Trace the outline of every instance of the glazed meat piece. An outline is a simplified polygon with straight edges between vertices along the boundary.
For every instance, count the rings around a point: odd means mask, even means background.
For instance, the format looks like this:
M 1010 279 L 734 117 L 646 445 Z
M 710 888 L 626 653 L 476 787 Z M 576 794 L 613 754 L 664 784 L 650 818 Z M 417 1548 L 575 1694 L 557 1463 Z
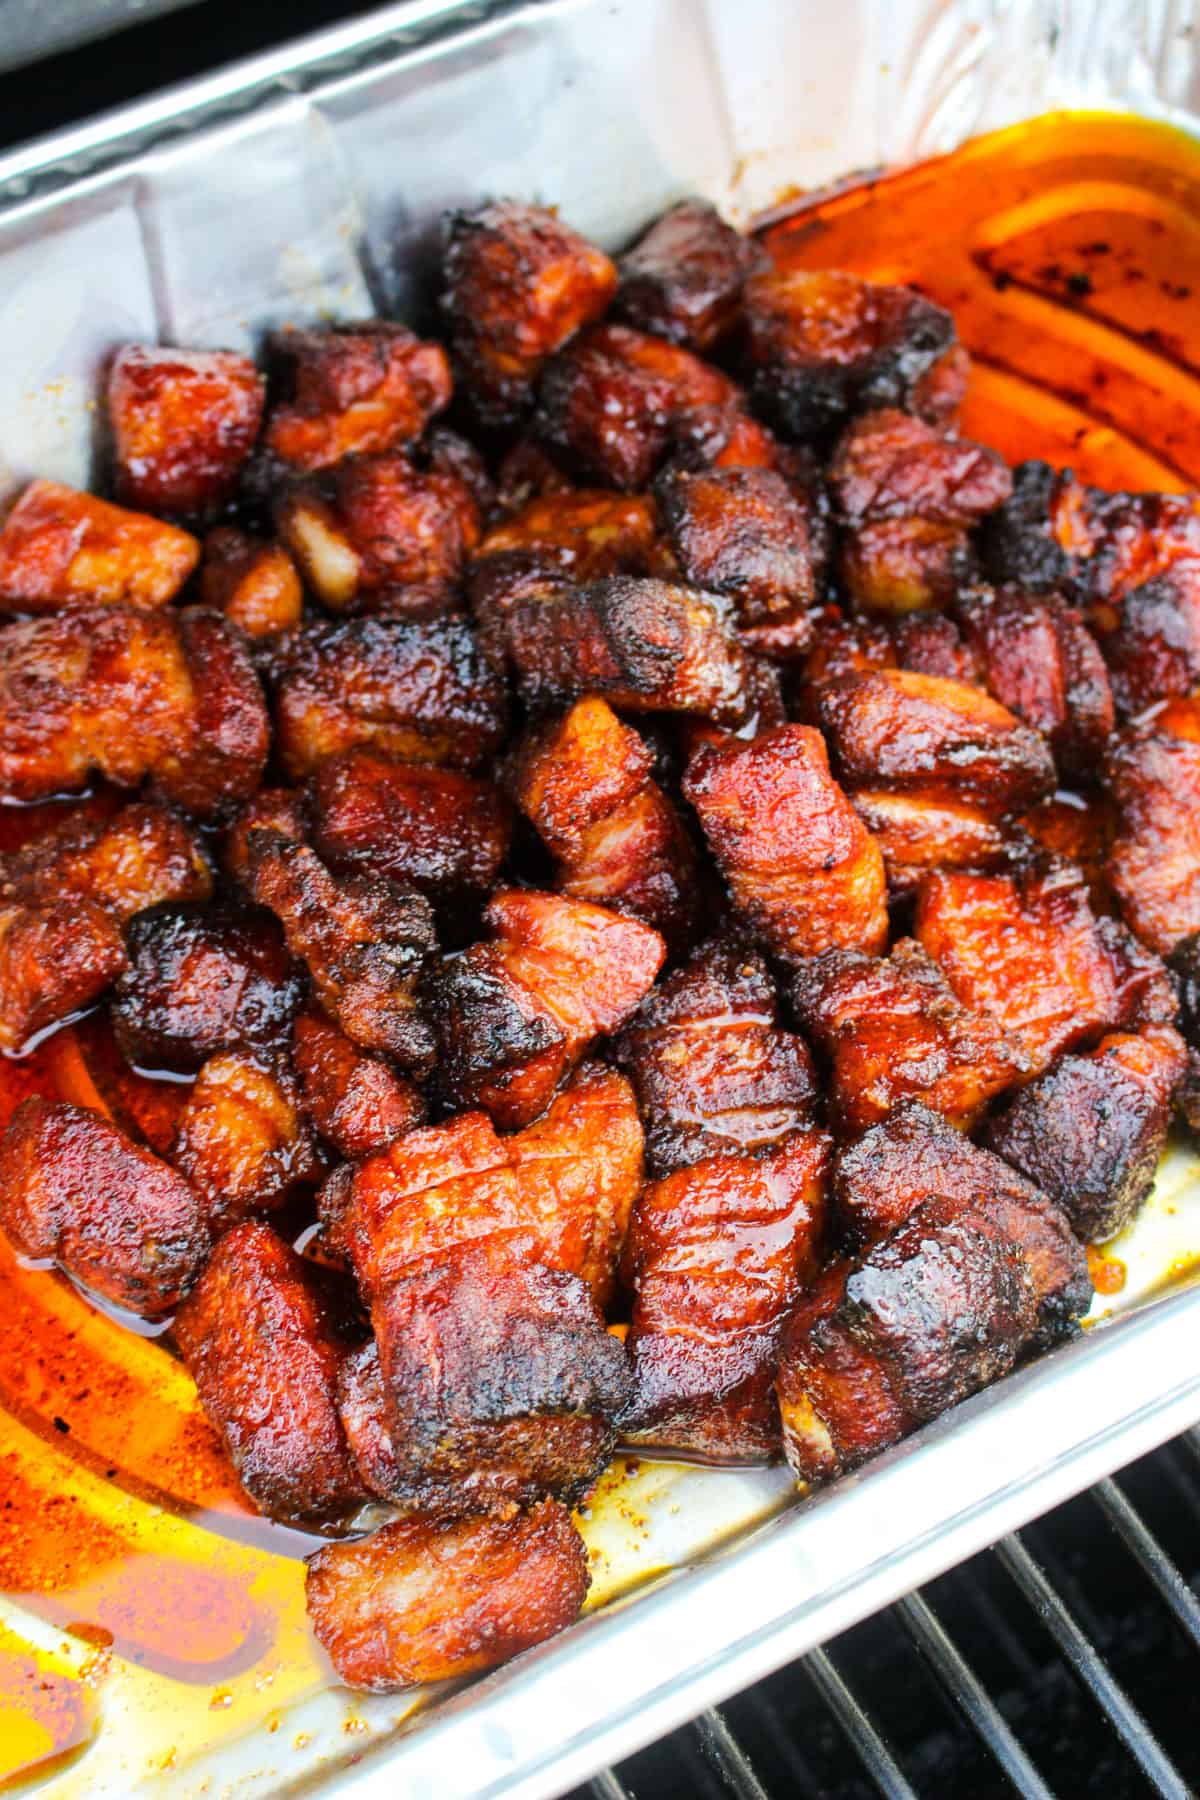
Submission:
M 830 773 L 825 743 L 817 731 L 794 723 L 763 732 L 751 741 L 702 746 L 690 762 L 682 789 L 696 811 L 737 910 L 775 953 L 786 959 L 812 955 L 832 946 L 859 947 L 873 952 L 881 950 L 887 938 L 886 888 L 881 852 Z
M 784 1317 L 816 1270 L 824 1220 L 828 1141 L 819 1131 L 796 1130 L 761 1158 L 726 1156 L 707 1158 L 651 1184 L 636 1207 L 624 1253 L 623 1272 L 635 1295 L 628 1346 L 634 1373 L 633 1395 L 619 1423 L 623 1438 L 658 1449 L 697 1453 L 712 1461 L 760 1461 L 778 1452 L 778 1424 L 772 1392 L 777 1344 Z
M 251 832 L 268 830 L 292 842 L 306 842 L 309 832 L 307 797 L 298 791 L 283 788 L 263 787 L 237 814 L 224 836 L 222 847 L 222 865 L 227 875 L 240 885 L 248 889 L 253 874 L 249 843 Z
M 279 916 L 290 953 L 307 965 L 316 994 L 346 1036 L 363 1049 L 391 1056 L 418 1079 L 429 1073 L 434 1061 L 434 1039 L 418 998 L 421 980 L 437 947 L 430 906 L 423 896 L 376 878 L 357 875 L 334 877 L 310 848 L 267 831 L 250 837 L 253 898 Z
M 200 547 L 195 537 L 171 525 L 52 481 L 36 479 L 24 491 L 0 528 L 0 610 L 39 613 L 117 607 L 148 611 L 164 607 L 177 595 L 199 559 Z
M 889 633 L 897 668 L 974 685 L 986 685 L 982 679 L 978 655 L 967 642 L 955 620 L 942 613 L 926 610 L 916 610 L 901 614 L 892 621 Z M 967 591 L 972 596 L 982 590 L 976 588 Z
M 275 459 L 295 470 L 310 471 L 333 465 L 348 457 L 386 451 L 417 439 L 431 418 L 447 405 L 452 391 L 445 351 L 436 343 L 421 340 L 400 323 L 370 320 L 323 330 L 284 330 L 273 337 L 270 349 L 286 390 L 287 400 L 271 409 L 264 444 Z
M 301 1087 L 305 1110 L 322 1137 L 344 1158 L 358 1161 L 424 1123 L 425 1107 L 419 1088 L 398 1074 L 382 1057 L 366 1055 L 320 1013 L 307 1012 L 295 1019 L 292 1040 L 292 1059 Z
M 493 937 L 446 961 L 426 990 L 440 1050 L 436 1079 L 443 1098 L 453 1107 L 484 1106 L 503 1129 L 517 1128 L 536 1118 L 597 1035 L 613 1032 L 629 1017 L 650 988 L 666 955 L 661 935 L 644 924 L 601 907 L 551 894 L 509 889 L 495 893 L 483 917 Z
M 173 1163 L 202 1198 L 214 1237 L 255 1214 L 274 1210 L 283 1204 L 298 1185 L 316 1180 L 323 1168 L 304 1115 L 299 1089 L 279 1059 L 261 1051 L 244 1049 L 219 1052 L 203 1064 L 185 1103 L 172 1152 Z
M 907 898 L 916 892 L 924 876 L 933 870 L 963 868 L 984 871 L 1006 867 L 1013 853 L 1014 839 L 1007 821 L 994 816 L 988 806 L 916 794 L 863 789 L 850 794 L 856 812 L 878 843 L 884 859 L 889 895 Z
M 1176 1095 L 1178 1108 L 1193 1137 L 1200 1140 L 1200 936 L 1193 935 L 1180 941 L 1170 955 L 1169 963 L 1179 1000 L 1178 1025 L 1187 1045 L 1187 1064 Z
M 843 613 L 839 607 L 829 606 L 814 614 L 812 640 L 797 672 L 799 692 L 806 701 L 810 690 L 822 682 L 848 675 L 897 666 L 897 641 L 886 623 L 868 615 Z
M 962 1004 L 994 1018 L 1022 1047 L 1029 1073 L 1042 1073 L 1057 1055 L 1111 1030 L 1149 1022 L 1170 1022 L 1176 1008 L 1163 965 L 1114 920 L 1093 915 L 1083 873 L 1073 864 L 1050 859 L 1006 875 L 979 876 L 956 872 L 934 873 L 923 883 L 917 907 L 916 936 L 942 970 Z
M 988 1124 L 987 1143 L 1060 1206 L 1079 1237 L 1097 1243 L 1112 1237 L 1130 1222 L 1149 1193 L 1167 1138 L 1173 1098 L 1187 1067 L 1186 1045 L 1172 1027 L 1158 1024 L 1137 1035 L 1116 1034 L 1105 1037 L 1091 1054 L 1063 1056 L 1043 1078 L 1021 1092 L 1007 1110 Z
M 260 684 L 241 634 L 219 614 L 203 608 L 190 608 L 178 615 L 178 633 L 192 688 L 191 715 L 182 753 L 152 770 L 167 794 L 187 810 L 205 817 L 225 812 L 255 792 L 261 780 L 270 747 L 270 725 Z
M 842 538 L 839 559 L 840 578 L 857 604 L 880 614 L 903 617 L 908 611 L 949 606 L 977 573 L 965 528 L 918 518 L 897 518 L 862 525 Z
M 757 245 L 725 222 L 709 201 L 693 198 L 679 202 L 656 221 L 618 261 L 619 281 L 613 311 L 629 324 L 702 352 L 728 333 L 738 321 L 743 282 L 764 259 Z
M 118 1044 L 129 1063 L 145 1068 L 195 1072 L 212 1055 L 244 1046 L 277 1047 L 285 1042 L 305 991 L 303 971 L 288 953 L 278 922 L 270 912 L 256 907 L 167 903 L 149 908 L 129 923 L 126 939 L 128 963 L 113 997 L 112 1013 Z
M 199 1198 L 179 1174 L 99 1114 L 73 1105 L 31 1096 L 15 1110 L 0 1148 L 0 1224 L 15 1249 L 26 1257 L 49 1260 L 105 1300 L 148 1319 L 172 1312 L 195 1281 L 209 1253 L 209 1235 Z
M 1031 1073 L 1022 1045 L 984 1013 L 975 1013 L 960 1003 L 938 968 L 915 942 L 903 938 L 884 959 L 835 948 L 797 966 L 790 995 L 800 1023 L 830 1061 L 830 1119 L 840 1134 L 852 1134 L 885 1118 L 896 1105 L 915 1099 L 963 1128 L 970 1126 L 993 1098 Z
M 18 852 L 0 860 L 0 886 L 22 900 L 47 904 L 74 895 L 93 901 L 123 925 L 145 908 L 169 901 L 200 901 L 210 897 L 213 876 L 199 839 L 182 818 L 164 806 L 146 802 L 132 802 L 106 818 L 79 813 L 32 840 Z
M 1105 784 L 1115 810 L 1115 829 L 1105 873 L 1120 905 L 1122 916 L 1143 942 L 1160 954 L 1168 954 L 1182 939 L 1200 930 L 1200 704 L 1176 701 L 1155 716 L 1144 730 L 1126 732 L 1113 744 L 1104 768 Z
M 370 620 L 303 626 L 294 636 L 279 686 L 276 705 L 277 753 L 288 778 L 302 781 L 330 756 L 359 744 L 371 744 L 381 752 L 409 761 L 472 768 L 501 745 L 507 726 L 507 700 L 502 679 L 485 658 L 471 626 L 460 619 L 424 621 Z
M 219 1241 L 198 1285 L 175 1319 L 175 1338 L 207 1414 L 221 1434 L 243 1487 L 259 1509 L 275 1519 L 337 1521 L 366 1497 L 336 1410 L 336 1383 L 342 1348 L 312 1268 L 266 1225 L 246 1221 Z
M 507 200 L 451 216 L 442 267 L 445 286 L 440 302 L 448 331 L 456 380 L 482 424 L 497 427 L 514 425 L 530 405 L 542 364 L 576 332 L 604 313 L 616 287 L 617 273 L 608 257 L 544 208 Z
M 229 525 L 209 531 L 204 540 L 204 552 L 200 575 L 201 594 L 205 605 L 221 612 L 250 639 L 264 638 L 296 627 L 302 619 L 303 589 L 294 563 L 280 543 L 257 539 Z
M 952 315 L 908 287 L 876 284 L 845 272 L 771 269 L 750 276 L 742 292 L 748 363 L 753 373 L 751 393 L 758 410 L 785 435 L 806 441 L 821 438 L 853 412 L 870 407 L 918 408 L 923 398 L 922 381 L 956 341 Z
M 333 870 L 380 877 L 413 886 L 433 900 L 485 892 L 493 885 L 507 853 L 511 831 L 511 808 L 497 786 L 454 770 L 399 762 L 368 747 L 358 747 L 322 763 L 313 780 L 314 847 Z
M 553 492 L 533 498 L 486 533 L 475 555 L 475 567 L 502 559 L 510 568 L 554 570 L 582 583 L 621 573 L 643 574 L 649 568 L 658 528 L 654 503 L 645 495 L 619 495 L 596 489 L 580 489 L 567 492 Z
M 215 516 L 233 499 L 241 472 L 255 444 L 264 404 L 263 381 L 250 358 L 230 351 L 196 351 L 129 345 L 117 352 L 110 365 L 107 390 L 108 419 L 112 438 L 116 496 L 124 505 L 201 521 Z
M 557 885 L 565 894 L 631 914 L 659 930 L 671 948 L 683 947 L 693 937 L 702 900 L 694 848 L 673 803 L 652 778 L 654 755 L 636 731 L 622 722 L 603 699 L 591 697 L 578 701 L 562 718 L 533 732 L 518 750 L 512 782 L 515 799 L 559 864 Z
M 632 1077 L 646 1127 L 647 1152 L 652 1172 L 659 1176 L 712 1156 L 771 1152 L 788 1135 L 811 1124 L 818 1089 L 809 1053 L 801 1037 L 778 1026 L 776 991 L 765 962 L 754 949 L 732 938 L 709 941 L 684 965 L 655 987 L 621 1034 L 616 1053 Z
M 368 1537 L 326 1545 L 309 1561 L 305 1596 L 313 1627 L 340 1679 L 356 1688 L 385 1692 L 467 1675 L 493 1666 L 564 1630 L 579 1615 L 590 1582 L 586 1550 L 565 1506 L 545 1499 L 524 1512 L 505 1517 L 473 1517 L 451 1523 L 422 1517 L 399 1518 Z
M 735 392 L 734 396 L 718 403 L 693 407 L 671 420 L 669 467 L 692 470 L 731 468 L 756 468 L 776 470 L 808 487 L 818 465 L 807 465 L 807 453 L 797 446 L 784 445 L 759 421 L 745 410 L 745 396 Z
M 496 515 L 501 519 L 517 514 L 533 501 L 545 497 L 562 495 L 574 491 L 576 483 L 562 465 L 561 459 L 552 455 L 547 448 L 531 436 L 523 435 L 518 438 L 499 460 L 496 479 Z
M 1115 911 L 1112 895 L 1108 887 L 1105 868 L 1113 831 L 1112 809 L 1105 793 L 1091 793 L 1086 797 L 1063 789 L 1017 820 L 1019 830 L 1043 850 L 1079 864 L 1087 879 L 1090 901 L 1097 914 Z
M 0 1052 L 20 1053 L 41 1033 L 94 1003 L 126 964 L 120 928 L 106 909 L 85 898 L 70 896 L 64 900 L 0 905 Z

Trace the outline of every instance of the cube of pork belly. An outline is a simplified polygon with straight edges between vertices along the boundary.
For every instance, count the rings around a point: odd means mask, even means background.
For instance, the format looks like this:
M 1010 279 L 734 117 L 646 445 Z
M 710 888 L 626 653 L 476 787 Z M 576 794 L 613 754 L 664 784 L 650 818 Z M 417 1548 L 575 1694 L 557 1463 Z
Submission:
M 452 1107 L 484 1106 L 504 1129 L 528 1124 L 544 1110 L 559 1086 L 598 1035 L 613 1032 L 629 1017 L 651 987 L 666 954 L 663 938 L 646 925 L 601 907 L 547 893 L 503 889 L 494 896 L 483 917 L 494 937 L 445 962 L 426 990 L 441 1053 L 436 1079 L 443 1097 Z
M 107 395 L 117 497 L 125 504 L 159 513 L 203 520 L 217 515 L 233 497 L 242 469 L 256 442 L 264 404 L 263 380 L 249 357 L 227 351 L 191 351 L 131 345 L 118 351 L 109 368 Z
M 314 1270 L 265 1224 L 247 1221 L 222 1237 L 192 1295 L 176 1316 L 175 1337 L 206 1412 L 221 1434 L 243 1487 L 262 1512 L 282 1520 L 339 1520 L 366 1496 L 343 1433 L 336 1406 L 336 1381 L 343 1352 Z
M 1145 1022 L 1170 1022 L 1176 1006 L 1163 965 L 1113 919 L 1097 919 L 1091 910 L 1084 873 L 1072 864 L 1051 859 L 1014 873 L 987 876 L 956 872 L 933 873 L 921 887 L 916 916 L 916 936 L 944 973 L 962 1004 L 991 1016 L 1020 1043 L 1030 1072 L 1042 1073 L 1058 1054 L 1111 1030 Z
M 65 900 L 6 904 L 0 901 L 0 1052 L 18 1053 L 43 1031 L 93 1004 L 125 965 L 125 952 L 119 927 L 107 910 L 85 898 L 70 896 Z
M 186 809 L 201 816 L 220 815 L 255 792 L 261 780 L 270 747 L 270 727 L 262 690 L 243 638 L 219 613 L 191 607 L 178 615 L 178 631 L 192 686 L 190 727 L 184 749 L 153 769 L 166 794 Z
M 204 554 L 200 574 L 201 595 L 206 606 L 220 611 L 250 639 L 266 638 L 299 625 L 303 609 L 303 590 L 294 562 L 280 543 L 255 538 L 233 527 L 225 526 L 209 531 L 204 540 Z
M 531 436 L 519 436 L 501 457 L 497 466 L 495 515 L 501 519 L 513 516 L 537 499 L 567 494 L 575 490 L 577 484 L 562 464 L 562 460 Z
M 198 561 L 201 546 L 186 532 L 139 512 L 132 512 L 53 481 L 35 480 L 25 489 L 0 529 L 0 610 L 40 613 L 113 606 L 149 611 L 165 606 L 177 595 Z
M 1021 816 L 1016 823 L 1019 831 L 1044 851 L 1077 863 L 1086 876 L 1092 907 L 1098 914 L 1114 912 L 1115 904 L 1107 882 L 1105 867 L 1114 829 L 1113 810 L 1106 794 L 1093 792 L 1086 797 L 1064 789 Z
M 693 409 L 729 405 L 739 400 L 738 390 L 725 375 L 689 351 L 621 325 L 600 325 L 589 330 L 549 362 L 542 377 L 535 429 L 553 450 L 559 450 L 583 476 L 629 492 L 645 489 L 669 451 L 674 431 Z
M 890 632 L 896 667 L 978 686 L 986 685 L 981 675 L 979 659 L 953 619 L 939 612 L 922 610 L 903 613 L 892 622 Z M 970 596 L 983 590 L 977 587 L 967 591 Z
M 776 989 L 762 956 L 736 939 L 710 940 L 651 992 L 617 1040 L 617 1056 L 630 1073 L 646 1125 L 647 1150 L 652 1172 L 660 1176 L 713 1155 L 768 1152 L 794 1131 L 811 1124 L 818 1089 L 808 1049 L 801 1037 L 778 1027 Z
M 377 876 L 409 884 L 435 900 L 463 893 L 484 893 L 492 886 L 508 851 L 512 819 L 509 803 L 494 784 L 453 770 L 403 763 L 363 745 L 322 763 L 313 780 L 314 847 L 333 869 Z
M 212 873 L 198 836 L 177 814 L 158 804 L 133 802 L 107 817 L 72 816 L 0 862 L 0 884 L 22 899 L 47 903 L 73 894 L 93 901 L 123 925 L 144 909 L 166 901 L 204 901 L 212 892 Z
M 304 1115 L 299 1088 L 281 1060 L 261 1051 L 244 1049 L 219 1052 L 204 1063 L 183 1107 L 171 1159 L 202 1199 L 214 1237 L 255 1214 L 277 1210 L 301 1184 L 314 1181 L 324 1168 Z
M 422 976 L 437 946 L 430 906 L 423 896 L 379 879 L 356 875 L 334 878 L 311 849 L 267 831 L 250 837 L 253 898 L 280 917 L 289 951 L 308 966 L 316 994 L 346 1035 L 363 1049 L 392 1056 L 414 1075 L 425 1076 L 434 1064 L 434 1040 L 418 999 Z
M 807 453 L 798 446 L 782 444 L 764 425 L 745 410 L 745 396 L 736 393 L 732 400 L 690 408 L 672 420 L 668 467 L 691 470 L 731 468 L 756 468 L 777 470 L 790 480 L 802 473 L 801 484 L 808 487 L 816 466 L 807 467 Z
M 800 1129 L 760 1158 L 729 1156 L 707 1158 L 650 1185 L 635 1209 L 623 1258 L 624 1274 L 635 1294 L 628 1346 L 634 1373 L 633 1395 L 620 1423 L 622 1438 L 658 1449 L 687 1451 L 717 1461 L 761 1460 L 779 1451 L 778 1422 L 772 1393 L 778 1338 L 784 1317 L 816 1270 L 824 1223 L 828 1141 L 821 1132 Z
M 437 343 L 420 340 L 401 323 L 371 320 L 326 330 L 285 330 L 273 336 L 270 352 L 282 369 L 290 399 L 271 409 L 264 444 L 274 457 L 291 468 L 308 471 L 330 466 L 347 457 L 385 451 L 419 438 L 431 417 L 447 405 L 452 389 L 446 354 Z
M 1007 866 L 1016 846 L 1006 821 L 993 816 L 988 807 L 917 794 L 856 789 L 851 796 L 855 810 L 879 844 L 885 864 L 889 894 L 894 897 L 908 897 L 915 893 L 925 875 L 936 869 L 966 868 L 985 871 Z
M 113 998 L 112 1015 L 118 1044 L 129 1063 L 147 1068 L 194 1072 L 212 1055 L 242 1046 L 282 1046 L 306 990 L 303 971 L 288 953 L 278 920 L 262 907 L 168 903 L 145 910 L 130 923 L 126 939 L 128 962 Z
M 702 747 L 690 761 L 682 789 L 696 811 L 737 910 L 773 951 L 787 959 L 812 955 L 831 946 L 858 947 L 874 952 L 882 949 L 887 937 L 886 887 L 881 852 L 830 773 L 825 743 L 818 732 L 802 725 L 785 725 L 762 733 L 751 741 Z
M 1078 1236 L 1099 1243 L 1117 1234 L 1132 1219 L 1150 1191 L 1167 1138 L 1173 1098 L 1187 1068 L 1187 1048 L 1174 1028 L 1161 1024 L 1136 1035 L 1110 1034 L 1088 1055 L 1065 1055 L 1043 1078 L 1021 1092 L 1004 1113 L 990 1121 L 986 1134 L 989 1145 L 1060 1205 Z
M 800 694 L 805 698 L 817 684 L 843 676 L 897 666 L 897 638 L 886 623 L 869 615 L 844 613 L 839 607 L 831 605 L 814 614 L 812 642 L 795 674 Z
M 255 831 L 269 830 L 292 842 L 306 842 L 309 831 L 308 797 L 303 793 L 287 788 L 262 787 L 238 812 L 223 836 L 221 858 L 223 869 L 238 885 L 248 889 L 252 874 L 252 861 L 249 846 L 250 834 Z
M 1194 735 L 1200 722 L 1200 708 L 1194 703 L 1172 703 L 1143 730 L 1126 733 L 1115 742 L 1104 767 L 1105 785 L 1115 808 L 1116 827 L 1104 870 L 1125 920 L 1145 944 L 1162 955 L 1171 952 L 1182 939 L 1200 930 L 1200 736 Z
M 757 244 L 726 223 L 710 202 L 695 197 L 680 202 L 657 219 L 618 262 L 619 283 L 613 311 L 630 325 L 703 352 L 738 323 L 743 282 L 765 259 Z
M 367 1538 L 324 1546 L 309 1562 L 305 1596 L 314 1630 L 342 1680 L 352 1687 L 384 1692 L 465 1675 L 494 1666 L 565 1629 L 579 1615 L 590 1581 L 585 1547 L 565 1507 L 548 1499 L 509 1517 L 472 1517 L 452 1523 L 419 1517 L 396 1520 Z
M 914 410 L 931 397 L 920 384 L 941 357 L 954 346 L 955 330 L 952 315 L 908 287 L 875 284 L 845 272 L 773 268 L 751 276 L 743 290 L 743 317 L 747 334 L 747 359 L 753 374 L 751 392 L 758 410 L 785 435 L 805 440 L 823 437 L 850 413 L 864 407 L 903 407 Z
M 815 504 L 772 469 L 727 468 L 697 473 L 668 471 L 656 486 L 667 533 L 684 579 L 699 587 L 728 595 L 737 606 L 740 640 L 762 653 L 791 658 L 805 651 L 812 635 L 810 609 L 818 599 L 828 551 L 827 532 Z
M 852 1134 L 886 1117 L 894 1106 L 913 1098 L 965 1129 L 977 1119 L 990 1100 L 1031 1073 L 1023 1047 L 988 1016 L 963 1007 L 937 967 L 912 940 L 900 940 L 887 958 L 876 958 L 851 950 L 830 950 L 796 967 L 791 998 L 801 1025 L 831 1061 L 831 1119 L 840 1134 Z
M 34 1096 L 20 1103 L 0 1147 L 0 1224 L 17 1252 L 35 1259 L 51 1259 L 76 1280 L 114 1304 L 149 1318 L 172 1312 L 195 1281 L 208 1257 L 210 1238 L 200 1199 L 180 1175 L 97 1113 Z
M 320 1013 L 308 1012 L 296 1018 L 292 1038 L 292 1058 L 301 1087 L 305 1110 L 320 1134 L 344 1157 L 357 1161 L 423 1124 L 426 1110 L 420 1089 L 397 1073 L 382 1057 L 366 1055 Z
M 683 947 L 693 936 L 702 902 L 695 851 L 674 804 L 651 777 L 654 757 L 637 731 L 622 722 L 602 698 L 580 699 L 561 719 L 529 734 L 517 753 L 512 781 L 517 802 L 559 863 L 557 884 L 565 894 L 634 915 L 659 930 L 670 947 Z
M 522 566 L 557 569 L 578 583 L 620 573 L 644 573 L 649 567 L 655 544 L 657 521 L 653 500 L 644 495 L 618 495 L 604 490 L 581 489 L 568 492 L 555 492 L 532 499 L 486 533 L 475 555 L 475 565 L 498 558 L 521 559 Z
M 374 1497 L 385 1500 L 400 1490 L 401 1481 L 388 1419 L 388 1409 L 377 1344 L 373 1337 L 342 1358 L 337 1381 L 337 1403 L 339 1415 L 350 1451 L 365 1486 Z
M 838 569 L 843 584 L 858 605 L 881 615 L 903 617 L 907 612 L 949 606 L 977 572 L 965 527 L 908 517 L 865 524 L 841 538 Z
M 487 661 L 470 625 L 458 618 L 420 622 L 371 620 L 304 626 L 294 636 L 279 685 L 276 705 L 277 751 L 288 778 L 302 781 L 330 756 L 359 744 L 371 744 L 383 753 L 408 761 L 471 768 L 498 748 L 507 730 L 507 697 L 503 679 Z

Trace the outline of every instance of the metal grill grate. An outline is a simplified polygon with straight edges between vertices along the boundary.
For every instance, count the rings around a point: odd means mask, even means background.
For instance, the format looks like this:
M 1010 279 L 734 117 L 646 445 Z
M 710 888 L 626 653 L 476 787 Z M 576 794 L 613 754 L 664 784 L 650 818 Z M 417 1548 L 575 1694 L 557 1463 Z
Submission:
M 701 1800 L 763 1800 L 809 1795 L 815 1800 L 920 1800 L 949 1793 L 1050 1800 L 1104 1793 L 1105 1800 L 1157 1795 L 1186 1800 L 1200 1790 L 1200 1743 L 1194 1705 L 1200 1628 L 1200 1431 L 1193 1431 L 881 1614 L 617 1768 L 603 1773 L 569 1800 L 662 1800 L 684 1792 Z

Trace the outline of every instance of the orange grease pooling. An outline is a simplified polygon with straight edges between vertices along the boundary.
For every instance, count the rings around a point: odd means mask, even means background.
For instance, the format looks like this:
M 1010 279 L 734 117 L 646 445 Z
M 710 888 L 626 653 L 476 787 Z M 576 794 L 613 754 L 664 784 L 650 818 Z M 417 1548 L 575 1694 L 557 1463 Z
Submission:
M 1087 1251 L 1089 1270 L 1095 1291 L 1101 1296 L 1111 1296 L 1121 1292 L 1126 1284 L 1128 1273 L 1125 1263 L 1119 1259 L 1106 1257 L 1102 1249 L 1089 1245 Z

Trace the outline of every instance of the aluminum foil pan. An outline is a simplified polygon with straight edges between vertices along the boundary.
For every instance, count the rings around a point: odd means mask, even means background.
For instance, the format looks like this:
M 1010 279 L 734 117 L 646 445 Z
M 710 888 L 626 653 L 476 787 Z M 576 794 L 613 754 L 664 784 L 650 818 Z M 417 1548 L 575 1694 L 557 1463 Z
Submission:
M 270 325 L 386 309 L 420 321 L 443 209 L 495 193 L 537 197 L 610 246 L 682 193 L 703 191 L 745 220 L 790 189 L 950 149 L 967 136 L 1060 106 L 1120 107 L 1190 125 L 1200 109 L 1196 19 L 1185 0 L 842 0 L 526 0 L 452 5 L 412 0 L 0 158 L 0 494 L 35 472 L 81 483 L 90 476 L 97 367 L 114 344 L 136 338 L 215 346 L 253 344 Z M 595 1571 L 591 1612 L 565 1636 L 462 1691 L 365 1701 L 331 1685 L 305 1627 L 295 1540 L 192 1498 L 121 1480 L 122 1456 L 153 1465 L 152 1428 L 197 1424 L 187 1377 L 150 1343 L 137 1367 L 148 1404 L 122 1447 L 81 1442 L 102 1411 L 84 1412 L 69 1442 L 49 1431 L 50 1380 L 2 1346 L 19 1340 L 19 1318 L 0 1317 L 0 1452 L 6 1479 L 25 1470 L 163 1573 L 164 1601 L 152 1655 L 103 1651 L 61 1617 L 84 1622 L 111 1589 L 95 1584 L 65 1616 L 18 1594 L 0 1604 L 0 1660 L 17 1644 L 51 1662 L 88 1700 L 77 1743 L 38 1791 L 55 1796 L 269 1794 L 546 1797 L 560 1792 L 1200 1419 L 1200 1292 L 1186 1278 L 1200 1254 L 1200 1163 L 1175 1150 L 1133 1234 L 1113 1248 L 1128 1276 L 1107 1323 L 971 1401 L 835 1488 L 799 1505 L 784 1471 L 715 1472 L 654 1463 L 614 1466 L 584 1520 Z M 205 1581 L 244 1597 L 272 1629 L 242 1632 L 231 1660 L 184 1666 L 187 1626 Z M 63 1330 L 101 1370 L 112 1344 L 70 1291 L 30 1274 L 6 1293 L 5 1306 L 58 1307 Z

